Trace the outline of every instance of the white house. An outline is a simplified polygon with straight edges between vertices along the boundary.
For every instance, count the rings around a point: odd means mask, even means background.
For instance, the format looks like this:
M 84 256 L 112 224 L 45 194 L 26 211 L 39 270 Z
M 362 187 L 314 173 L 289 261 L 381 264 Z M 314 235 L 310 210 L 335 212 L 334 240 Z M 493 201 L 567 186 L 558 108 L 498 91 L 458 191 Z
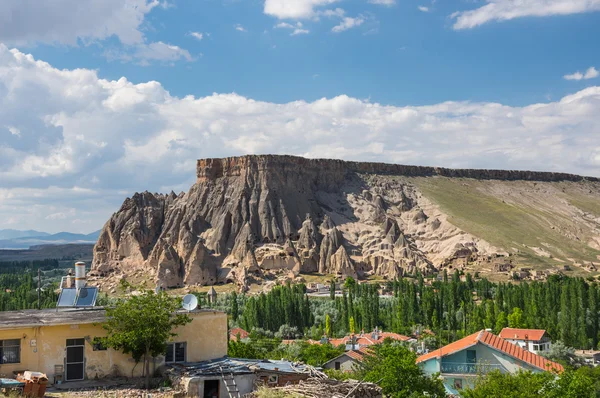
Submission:
M 551 341 L 545 330 L 534 329 L 503 328 L 498 336 L 524 349 L 533 353 L 541 353 L 549 350 L 551 346 Z

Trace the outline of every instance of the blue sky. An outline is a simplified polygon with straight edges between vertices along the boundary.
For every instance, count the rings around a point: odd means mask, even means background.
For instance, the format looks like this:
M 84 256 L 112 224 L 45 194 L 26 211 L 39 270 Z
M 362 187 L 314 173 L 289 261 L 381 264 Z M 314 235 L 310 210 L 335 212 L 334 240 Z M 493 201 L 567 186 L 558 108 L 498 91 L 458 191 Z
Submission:
M 195 159 L 255 153 L 283 153 L 307 156 L 453 167 L 529 169 L 600 176 L 600 0 L 509 0 L 475 1 L 351 0 L 58 0 L 4 0 L 0 8 L 0 228 L 87 232 L 98 229 L 126 197 L 141 189 L 162 192 L 187 190 L 194 181 Z
M 399 1 L 390 6 L 371 4 L 363 0 L 338 1 L 326 7 L 315 7 L 316 11 L 342 8 L 349 17 L 365 19 L 360 26 L 336 34 L 330 30 L 340 22 L 338 17 L 283 19 L 264 14 L 264 1 L 238 1 L 204 0 L 200 1 L 172 1 L 168 7 L 154 7 L 146 16 L 140 28 L 149 43 L 161 41 L 188 50 L 194 61 L 154 62 L 148 66 L 106 58 L 106 50 L 120 47 L 119 39 L 114 37 L 86 45 L 71 46 L 34 44 L 22 48 L 59 68 L 88 68 L 98 70 L 101 78 L 116 79 L 125 76 L 134 83 L 157 80 L 174 95 L 209 95 L 215 92 L 233 92 L 264 101 L 284 102 L 302 99 L 309 101 L 343 94 L 393 105 L 421 105 L 451 100 L 491 101 L 519 105 L 559 98 L 589 83 L 563 80 L 562 76 L 600 63 L 599 38 L 600 34 L 600 16 L 593 12 L 563 16 L 525 17 L 503 22 L 490 22 L 472 29 L 454 30 L 451 16 L 453 12 L 477 9 L 485 3 L 468 1 L 429 2 Z M 280 22 L 295 23 L 299 21 L 309 33 L 290 36 L 290 29 L 274 28 Z M 204 38 L 197 40 L 189 32 L 200 32 Z M 428 12 L 419 11 L 419 6 L 428 8 Z M 235 29 L 240 24 L 244 32 Z

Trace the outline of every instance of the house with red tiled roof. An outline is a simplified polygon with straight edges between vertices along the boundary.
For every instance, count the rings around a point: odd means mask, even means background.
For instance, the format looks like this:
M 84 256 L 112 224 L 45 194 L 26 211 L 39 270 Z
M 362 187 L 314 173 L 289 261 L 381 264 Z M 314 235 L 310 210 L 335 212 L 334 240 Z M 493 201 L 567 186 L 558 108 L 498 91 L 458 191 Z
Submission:
M 485 330 L 482 330 L 417 358 L 417 362 L 427 375 L 439 374 L 443 379 L 447 392 L 452 395 L 458 395 L 460 390 L 468 385 L 472 386 L 476 376 L 495 370 L 505 373 L 515 373 L 521 370 L 536 372 L 551 371 L 560 372 L 564 370 L 562 366 L 541 356 L 528 351 L 519 346 L 508 341 Z
M 368 354 L 366 347 L 361 349 L 347 351 L 340 355 L 328 361 L 321 366 L 325 369 L 330 369 L 339 370 L 345 372 L 350 372 L 354 370 L 358 363 L 363 362 L 364 356 Z
M 503 328 L 499 335 L 499 336 L 510 342 L 519 346 L 533 353 L 541 353 L 549 350 L 551 346 L 551 340 L 545 330 L 535 329 Z
M 318 343 L 320 344 L 326 341 L 334 346 L 345 345 L 346 347 L 346 351 L 355 350 L 371 346 L 375 344 L 379 344 L 387 338 L 402 342 L 417 342 L 414 338 L 391 332 L 383 332 L 376 328 L 370 333 L 366 333 L 362 332 L 358 334 L 351 335 L 340 338 L 323 339 Z
M 239 328 L 231 328 L 229 334 L 229 340 L 232 341 L 237 341 L 238 339 L 238 335 L 240 340 L 244 340 L 248 338 L 249 337 L 249 333 L 243 329 Z

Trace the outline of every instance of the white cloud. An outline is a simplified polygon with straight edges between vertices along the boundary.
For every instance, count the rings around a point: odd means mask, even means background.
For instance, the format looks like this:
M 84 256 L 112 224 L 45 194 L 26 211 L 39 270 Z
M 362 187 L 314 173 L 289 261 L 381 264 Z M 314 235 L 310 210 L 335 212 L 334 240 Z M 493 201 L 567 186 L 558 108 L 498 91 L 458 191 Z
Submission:
M 363 16 L 359 16 L 355 18 L 349 17 L 344 17 L 340 23 L 332 28 L 331 31 L 337 33 L 342 32 L 355 27 L 362 25 L 365 20 Z
M 0 42 L 12 45 L 21 45 L 37 43 L 55 43 L 71 45 L 76 45 L 78 40 L 85 42 L 105 39 L 115 35 L 123 44 L 129 45 L 143 42 L 143 34 L 140 29 L 146 15 L 160 3 L 155 0 L 65 0 L 46 1 L 32 0 L 1 0 L 0 5 Z
M 306 29 L 303 28 L 303 24 L 301 22 L 297 22 L 293 25 L 289 23 L 285 22 L 281 22 L 277 24 L 276 23 L 275 28 L 280 29 L 290 29 L 294 30 L 289 34 L 292 36 L 311 33 L 310 32 L 310 31 Z
M 194 32 L 192 31 L 188 33 L 189 35 L 200 41 L 202 40 L 204 36 L 203 33 L 198 32 Z
M 290 34 L 293 36 L 297 35 L 306 34 L 310 33 L 310 31 L 306 29 L 302 29 L 298 28 L 297 29 L 293 29 L 295 30 Z
M 575 80 L 590 79 L 598 77 L 600 74 L 600 72 L 593 67 L 591 67 L 587 69 L 585 73 L 582 73 L 578 71 L 572 74 L 568 74 L 563 76 L 565 80 Z
M 309 102 L 300 100 L 287 103 L 263 102 L 235 94 L 215 94 L 204 97 L 174 97 L 157 81 L 135 84 L 126 79 L 108 80 L 99 78 L 96 71 L 85 69 L 58 69 L 21 52 L 0 46 L 0 118 L 4 126 L 17 126 L 23 133 L 21 139 L 6 133 L 0 145 L 0 229 L 11 223 L 23 229 L 32 228 L 54 231 L 81 227 L 84 232 L 99 228 L 126 198 L 136 191 L 166 191 L 191 185 L 195 179 L 196 158 L 229 156 L 250 153 L 273 153 L 451 167 L 546 170 L 600 176 L 600 145 L 597 138 L 600 127 L 600 87 L 589 87 L 556 101 L 518 107 L 486 102 L 447 102 L 423 106 L 389 106 L 341 95 Z M 65 213 L 66 219 L 45 220 L 49 215 Z M 77 220 L 88 220 L 90 224 L 80 224 Z
M 315 8 L 325 6 L 336 2 L 340 0 L 265 0 L 264 5 L 264 13 L 280 19 L 305 19 L 314 17 L 316 15 Z
M 388 6 L 391 6 L 396 4 L 396 1 L 394 0 L 369 0 L 368 2 L 372 4 Z
M 418 6 L 418 9 L 423 12 L 429 12 L 429 8 L 425 6 Z
M 523 17 L 540 17 L 556 15 L 565 15 L 597 11 L 600 10 L 600 0 L 488 0 L 487 4 L 473 10 L 456 12 L 450 16 L 457 19 L 453 25 L 454 29 L 468 29 L 476 27 L 492 21 L 505 21 Z
M 240 24 L 236 24 L 235 27 L 235 29 L 241 32 L 247 32 L 247 30 Z
M 13 126 L 7 126 L 7 128 L 11 135 L 19 137 L 21 137 L 21 131 L 17 128 Z
M 105 56 L 110 60 L 120 60 L 126 62 L 135 62 L 144 65 L 149 65 L 151 62 L 156 61 L 168 63 L 172 63 L 181 60 L 185 60 L 189 62 L 195 60 L 188 51 L 178 46 L 159 41 L 146 44 L 144 43 L 122 49 L 110 49 L 105 52 Z

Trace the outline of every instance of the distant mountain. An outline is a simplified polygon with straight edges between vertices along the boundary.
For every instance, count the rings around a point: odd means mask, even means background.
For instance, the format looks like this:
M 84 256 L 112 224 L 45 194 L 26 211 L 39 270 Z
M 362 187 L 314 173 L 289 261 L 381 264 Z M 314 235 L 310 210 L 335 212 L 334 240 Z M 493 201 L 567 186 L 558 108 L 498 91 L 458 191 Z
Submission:
M 4 240 L 20 238 L 25 237 L 37 237 L 48 236 L 51 234 L 34 230 L 28 230 L 24 231 L 11 229 L 0 229 L 0 240 Z
M 32 246 L 47 245 L 60 245 L 77 243 L 78 244 L 94 244 L 98 238 L 100 230 L 87 234 L 81 234 L 66 232 L 61 232 L 54 234 L 50 234 L 43 232 L 33 231 L 0 230 L 0 249 L 26 249 Z

